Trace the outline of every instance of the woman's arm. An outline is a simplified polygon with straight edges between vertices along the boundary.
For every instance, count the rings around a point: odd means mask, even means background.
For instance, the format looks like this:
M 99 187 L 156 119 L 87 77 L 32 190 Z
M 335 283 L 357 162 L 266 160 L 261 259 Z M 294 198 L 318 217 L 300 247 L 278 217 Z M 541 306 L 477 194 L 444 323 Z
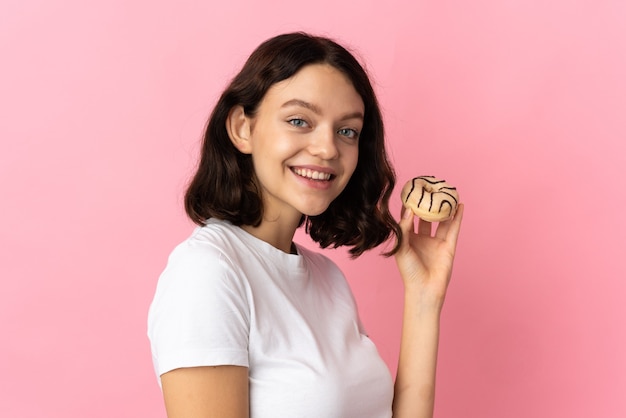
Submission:
M 440 223 L 433 237 L 432 224 L 419 220 L 417 234 L 414 230 L 414 220 L 410 209 L 404 212 L 400 223 L 403 233 L 403 240 L 400 248 L 396 255 L 396 261 L 402 277 L 405 289 L 404 311 L 401 343 L 393 406 L 393 418 L 432 418 L 434 408 L 436 368 L 439 336 L 440 315 L 451 275 L 456 246 L 463 213 L 463 205 L 459 205 L 457 213 L 453 220 Z
M 196 367 L 175 369 L 162 375 L 161 379 L 166 409 L 168 418 L 249 418 L 248 368 L 239 366 L 216 366 L 214 367 Z

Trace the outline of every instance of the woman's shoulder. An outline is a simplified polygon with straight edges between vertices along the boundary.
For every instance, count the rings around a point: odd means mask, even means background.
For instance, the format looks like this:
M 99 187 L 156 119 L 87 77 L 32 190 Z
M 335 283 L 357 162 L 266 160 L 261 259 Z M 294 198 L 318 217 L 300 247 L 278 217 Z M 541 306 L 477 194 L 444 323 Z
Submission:
M 211 248 L 224 250 L 234 246 L 239 246 L 244 245 L 241 239 L 236 232 L 237 227 L 227 221 L 211 218 L 202 226 L 197 226 L 191 233 L 179 246 L 186 247 L 191 249 L 210 250 Z
M 203 226 L 195 228 L 187 238 L 174 247 L 169 255 L 164 269 L 159 276 L 157 289 L 161 289 L 162 294 L 166 288 L 175 293 L 186 289 L 192 292 L 198 291 L 208 286 L 213 289 L 217 286 L 223 286 L 227 288 L 239 288 L 241 294 L 245 293 L 241 270 L 233 248 L 237 247 L 237 238 L 234 233 L 229 233 L 229 227 L 221 222 L 210 222 Z
M 309 269 L 314 269 L 325 276 L 345 278 L 342 271 L 335 261 L 319 250 L 315 250 L 298 245 L 297 248 L 300 255 L 306 259 L 306 263 L 309 267 Z
M 227 221 L 212 218 L 207 220 L 203 226 L 199 226 L 194 229 L 190 235 L 184 242 L 188 245 L 192 246 L 215 245 L 219 246 L 221 244 L 226 243 L 230 243 L 238 241 L 235 231 L 236 227 Z
M 202 264 L 212 263 L 216 260 L 229 263 L 231 254 L 243 245 L 233 230 L 234 226 L 225 221 L 210 219 L 205 225 L 196 227 L 187 238 L 174 247 L 169 256 L 168 261 L 168 265 L 181 263 L 185 265 L 195 264 L 199 263 Z
M 306 247 L 300 244 L 296 244 L 298 253 L 302 256 L 316 264 L 321 265 L 337 265 L 329 257 L 324 254 L 319 250 L 314 250 Z

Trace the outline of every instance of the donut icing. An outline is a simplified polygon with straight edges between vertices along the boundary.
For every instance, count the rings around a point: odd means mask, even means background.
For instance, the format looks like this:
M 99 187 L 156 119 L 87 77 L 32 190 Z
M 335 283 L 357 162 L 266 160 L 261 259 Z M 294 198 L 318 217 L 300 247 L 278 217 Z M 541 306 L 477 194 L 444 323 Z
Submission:
M 445 180 L 438 179 L 433 176 L 419 176 L 407 182 L 404 186 L 401 192 L 401 198 L 405 207 L 412 210 L 415 215 L 426 221 L 433 222 L 441 222 L 449 219 L 453 217 L 456 211 L 458 205 L 459 197 L 455 187 L 450 186 Z

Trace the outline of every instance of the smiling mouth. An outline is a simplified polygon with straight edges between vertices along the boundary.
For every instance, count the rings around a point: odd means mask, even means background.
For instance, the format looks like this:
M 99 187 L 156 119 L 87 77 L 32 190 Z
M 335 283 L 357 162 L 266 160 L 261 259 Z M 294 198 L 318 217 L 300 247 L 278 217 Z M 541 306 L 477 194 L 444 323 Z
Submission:
M 298 176 L 313 180 L 322 181 L 329 181 L 333 176 L 332 174 L 303 168 L 292 168 L 292 171 Z

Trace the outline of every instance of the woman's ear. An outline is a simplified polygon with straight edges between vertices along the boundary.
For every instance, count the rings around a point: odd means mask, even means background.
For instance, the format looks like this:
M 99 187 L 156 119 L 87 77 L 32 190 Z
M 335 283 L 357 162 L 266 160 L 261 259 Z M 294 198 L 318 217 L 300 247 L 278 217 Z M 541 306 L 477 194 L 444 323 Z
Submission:
M 243 106 L 239 105 L 232 108 L 230 111 L 226 121 L 226 127 L 229 137 L 236 148 L 241 152 L 245 154 L 251 154 L 251 148 L 250 138 L 251 132 L 251 121 L 244 111 Z

